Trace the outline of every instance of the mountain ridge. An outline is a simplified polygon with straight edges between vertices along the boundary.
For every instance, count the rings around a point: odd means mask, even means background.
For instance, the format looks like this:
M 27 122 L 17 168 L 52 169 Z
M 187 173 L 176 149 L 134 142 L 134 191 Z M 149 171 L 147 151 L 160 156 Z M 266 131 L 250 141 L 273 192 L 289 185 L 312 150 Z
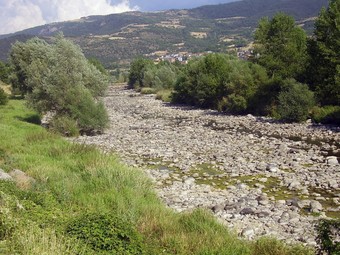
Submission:
M 12 34 L 0 36 L 0 60 L 6 60 L 12 43 L 17 40 L 23 41 L 35 36 L 47 39 L 59 32 L 80 45 L 86 56 L 99 58 L 108 68 L 117 65 L 127 65 L 131 59 L 139 55 L 150 54 L 161 51 L 174 52 L 200 52 L 209 51 L 224 52 L 232 46 L 243 46 L 252 41 L 252 35 L 260 18 L 264 16 L 272 16 L 277 12 L 283 11 L 293 16 L 307 31 L 311 31 L 313 27 L 313 22 L 311 18 L 317 16 L 322 6 L 327 6 L 328 0 L 245 0 L 223 4 L 202 6 L 192 9 L 162 11 L 158 12 L 129 12 L 118 14 L 88 16 L 75 20 L 48 24 L 28 29 Z

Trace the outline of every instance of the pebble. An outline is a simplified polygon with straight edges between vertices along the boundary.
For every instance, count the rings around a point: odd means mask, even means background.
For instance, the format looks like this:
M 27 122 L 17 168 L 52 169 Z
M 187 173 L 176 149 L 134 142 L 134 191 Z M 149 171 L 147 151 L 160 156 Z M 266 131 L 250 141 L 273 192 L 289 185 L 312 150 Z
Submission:
M 249 116 L 229 116 L 210 110 L 195 109 L 191 107 L 170 105 L 154 99 L 154 96 L 145 96 L 124 88 L 111 86 L 104 100 L 112 124 L 103 134 L 94 136 L 83 136 L 72 140 L 77 142 L 97 145 L 105 151 L 115 151 L 127 164 L 141 167 L 154 181 L 156 191 L 165 204 L 179 212 L 186 211 L 201 207 L 210 209 L 225 225 L 233 228 L 245 238 L 255 238 L 268 234 L 289 242 L 301 242 L 305 245 L 314 245 L 316 235 L 313 224 L 319 217 L 299 214 L 300 210 L 307 208 L 322 215 L 329 209 L 322 205 L 323 201 L 316 201 L 313 193 L 318 193 L 318 189 L 330 188 L 333 198 L 340 198 L 340 188 L 340 172 L 339 163 L 336 157 L 328 156 L 328 151 L 339 149 L 331 141 L 340 141 L 340 128 L 319 125 L 315 129 L 311 123 L 293 124 L 280 123 L 269 118 Z M 167 172 L 163 172 L 155 167 L 159 165 L 166 168 Z M 318 197 L 326 199 L 321 191 Z M 334 203 L 333 210 L 340 210 Z M 310 143 L 312 139 L 321 143 Z M 150 162 L 154 162 L 154 166 L 149 168 Z M 300 199 L 301 194 L 306 197 Z M 299 194 L 299 199 L 294 198 Z

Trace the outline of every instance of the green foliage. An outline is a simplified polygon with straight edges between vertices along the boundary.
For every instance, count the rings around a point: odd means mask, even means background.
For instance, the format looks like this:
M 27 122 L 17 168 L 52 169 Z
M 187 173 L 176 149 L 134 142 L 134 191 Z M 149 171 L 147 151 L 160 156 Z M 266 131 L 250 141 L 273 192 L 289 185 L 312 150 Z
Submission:
M 307 36 L 303 30 L 295 24 L 294 18 L 291 17 L 283 13 L 278 13 L 270 20 L 267 18 L 262 18 L 255 33 L 255 41 L 256 45 L 255 50 L 255 62 L 265 67 L 270 77 L 282 77 L 283 79 L 290 78 L 298 78 L 301 76 L 305 69 L 307 54 L 307 48 L 306 44 Z
M 0 61 L 0 81 L 4 82 L 4 83 L 8 84 L 10 83 L 10 79 L 9 78 L 11 73 L 11 69 L 9 65 L 4 63 Z
M 0 89 L 0 105 L 4 105 L 7 104 L 8 100 L 8 96 L 7 95 L 1 87 Z
M 310 250 L 309 250 L 302 246 L 297 245 L 293 247 L 287 245 L 275 239 L 271 238 L 261 238 L 254 243 L 254 249 L 253 247 L 252 255 L 260 255 L 258 254 L 265 255 L 299 255 L 297 254 L 313 255 L 314 253 L 311 248 Z
M 141 58 L 137 58 L 132 62 L 130 66 L 129 79 L 128 84 L 130 88 L 137 88 L 144 87 L 144 81 L 145 73 L 148 68 L 148 67 L 153 65 L 153 62 L 150 60 Z
M 102 74 L 107 75 L 107 71 L 101 62 L 96 58 L 93 57 L 88 59 L 89 63 L 90 63 L 96 67 Z
M 314 37 L 310 40 L 308 50 L 309 48 L 310 61 L 308 71 L 306 75 L 306 78 L 316 92 L 318 98 L 323 105 L 335 105 L 340 106 L 340 60 L 339 56 L 340 48 L 340 2 L 337 0 L 330 0 L 329 5 L 327 9 L 323 8 L 315 24 Z
M 258 65 L 243 61 L 231 56 L 219 54 L 210 54 L 205 57 L 191 61 L 188 64 L 183 75 L 178 78 L 173 95 L 172 100 L 176 103 L 184 103 L 202 107 L 206 107 L 216 109 L 227 112 L 236 113 L 242 113 L 249 109 L 252 99 L 261 84 L 267 82 L 268 78 L 264 69 Z
M 339 239 L 340 227 L 340 221 L 338 220 L 331 220 L 323 219 L 318 222 L 318 223 L 316 227 L 317 233 L 318 234 L 317 239 L 318 244 L 319 248 L 319 253 L 317 254 L 324 254 L 339 255 L 340 253 L 340 243 Z
M 155 92 L 159 90 L 166 89 L 171 89 L 174 85 L 180 70 L 177 66 L 168 62 L 162 62 L 156 65 L 151 60 L 138 58 L 131 63 L 130 69 L 129 80 L 129 84 L 128 82 L 130 88 L 152 88 Z
M 100 213 L 87 213 L 71 221 L 66 228 L 66 233 L 70 236 L 82 241 L 86 246 L 99 254 L 120 254 L 124 255 L 143 254 L 142 249 L 142 238 L 133 225 L 112 213 L 108 214 Z
M 325 106 L 321 107 L 313 107 L 312 110 L 312 118 L 316 123 L 331 124 L 340 125 L 340 106 Z
M 292 122 L 301 122 L 306 120 L 309 114 L 309 110 L 313 107 L 314 103 L 314 94 L 309 90 L 307 85 L 296 82 L 295 80 L 290 79 L 285 81 L 281 91 L 278 96 L 278 106 L 277 111 L 281 119 Z
M 22 94 L 26 94 L 29 105 L 40 113 L 44 113 L 52 110 L 56 116 L 66 116 L 72 119 L 77 123 L 77 127 L 83 132 L 89 132 L 95 129 L 102 130 L 108 122 L 108 118 L 103 105 L 98 99 L 103 95 L 107 86 L 107 77 L 100 72 L 94 65 L 88 62 L 78 46 L 58 35 L 54 40 L 53 44 L 48 44 L 44 41 L 36 38 L 24 43 L 17 43 L 13 46 L 11 54 L 11 61 L 13 68 L 12 84 L 15 89 L 19 89 Z
M 141 94 L 155 94 L 156 93 L 155 89 L 147 87 L 145 87 L 141 89 Z
M 164 102 L 171 102 L 172 92 L 172 90 L 164 89 L 166 90 L 159 90 L 156 95 L 156 99 L 161 100 Z
M 79 134 L 79 130 L 77 124 L 75 120 L 67 116 L 56 116 L 58 117 L 54 117 L 49 125 L 50 125 L 50 129 L 58 133 L 62 134 L 66 136 L 78 136 Z

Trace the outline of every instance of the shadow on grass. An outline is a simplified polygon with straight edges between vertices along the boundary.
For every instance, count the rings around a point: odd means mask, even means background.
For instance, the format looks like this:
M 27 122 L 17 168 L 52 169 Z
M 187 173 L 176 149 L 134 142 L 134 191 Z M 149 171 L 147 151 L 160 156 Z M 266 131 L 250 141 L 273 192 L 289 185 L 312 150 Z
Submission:
M 16 118 L 21 121 L 33 124 L 40 125 L 41 125 L 41 118 L 39 114 L 35 113 L 36 114 L 31 114 L 24 116 L 26 117 L 17 116 Z

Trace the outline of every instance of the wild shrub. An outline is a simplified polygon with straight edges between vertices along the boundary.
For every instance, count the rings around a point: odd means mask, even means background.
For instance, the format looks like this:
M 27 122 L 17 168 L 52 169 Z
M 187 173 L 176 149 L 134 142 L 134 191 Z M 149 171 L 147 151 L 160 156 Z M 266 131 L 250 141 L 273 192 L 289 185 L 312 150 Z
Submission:
M 340 220 L 331 220 L 324 219 L 320 220 L 316 227 L 317 233 L 317 240 L 319 253 L 317 254 L 326 254 L 339 255 L 340 253 Z
M 309 110 L 313 107 L 314 103 L 314 94 L 309 90 L 307 85 L 299 83 L 292 79 L 284 81 L 284 85 L 278 97 L 278 106 L 277 111 L 281 119 L 291 122 L 301 122 L 306 120 L 309 114 Z
M 8 100 L 8 97 L 5 92 L 1 87 L 0 89 L 0 105 L 4 105 L 7 104 Z
M 253 98 L 261 84 L 267 82 L 268 78 L 265 69 L 255 64 L 240 60 L 232 56 L 220 54 L 211 54 L 201 58 L 190 61 L 182 75 L 177 80 L 172 99 L 173 103 L 183 103 L 206 108 L 218 109 L 220 111 L 235 113 L 243 113 L 247 111 Z
M 96 213 L 89 213 L 82 215 L 69 223 L 66 229 L 66 233 L 72 237 L 82 241 L 87 245 L 87 247 L 100 254 L 119 254 L 123 255 L 143 254 L 142 243 L 142 238 L 133 225 L 114 214 Z
M 162 100 L 164 102 L 171 102 L 172 90 L 170 90 L 164 89 L 166 90 L 161 90 L 157 92 L 156 97 L 157 100 Z
M 57 133 L 67 136 L 78 136 L 79 134 L 79 130 L 77 124 L 75 120 L 67 116 L 57 116 L 53 118 L 49 126 L 49 128 Z
M 145 87 L 141 89 L 141 94 L 155 94 L 156 93 L 155 89 L 147 87 Z
M 318 107 L 318 106 L 312 108 L 312 118 L 316 123 L 331 124 L 340 125 L 340 106 L 328 106 Z

